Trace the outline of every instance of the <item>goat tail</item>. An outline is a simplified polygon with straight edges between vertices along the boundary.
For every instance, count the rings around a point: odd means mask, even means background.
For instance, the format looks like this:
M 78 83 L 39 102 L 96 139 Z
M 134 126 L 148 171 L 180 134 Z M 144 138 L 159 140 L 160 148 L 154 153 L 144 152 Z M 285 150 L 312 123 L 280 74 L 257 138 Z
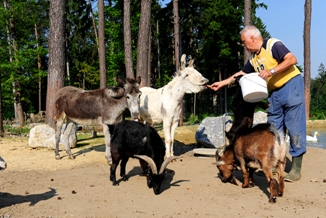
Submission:
M 159 174 L 162 174 L 167 166 L 170 162 L 176 159 L 182 158 L 182 156 L 169 156 L 162 164 L 160 168 Z
M 275 143 L 274 141 L 275 146 L 274 149 L 275 147 L 274 153 L 275 157 L 279 160 L 284 164 L 285 164 L 286 156 L 287 145 L 286 144 L 284 135 L 282 131 L 277 130 L 275 126 L 271 125 L 270 130 L 274 135 L 274 137 Z
M 275 126 L 271 124 L 269 129 L 271 133 L 272 132 L 273 133 L 275 138 L 275 142 L 280 145 L 286 142 L 285 141 L 284 135 L 281 131 L 277 130 Z
M 147 162 L 147 163 L 151 169 L 153 174 L 157 174 L 157 168 L 154 161 L 153 160 L 153 159 L 145 155 L 135 155 L 133 156 L 143 160 Z

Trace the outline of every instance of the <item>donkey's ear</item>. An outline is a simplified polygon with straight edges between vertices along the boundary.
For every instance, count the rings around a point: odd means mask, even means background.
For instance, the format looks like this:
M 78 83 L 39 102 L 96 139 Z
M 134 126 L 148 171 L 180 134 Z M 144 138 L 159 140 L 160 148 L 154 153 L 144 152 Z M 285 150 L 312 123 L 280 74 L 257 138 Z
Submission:
M 123 87 L 125 83 L 125 81 L 118 77 L 115 78 L 115 79 L 118 84 Z
M 186 68 L 186 54 L 183 54 L 181 58 L 181 62 L 180 65 L 181 63 L 180 67 L 182 71 L 183 70 Z
M 136 80 L 139 85 L 141 82 L 141 77 L 139 75 Z
M 189 62 L 188 67 L 194 67 L 194 59 L 191 59 Z

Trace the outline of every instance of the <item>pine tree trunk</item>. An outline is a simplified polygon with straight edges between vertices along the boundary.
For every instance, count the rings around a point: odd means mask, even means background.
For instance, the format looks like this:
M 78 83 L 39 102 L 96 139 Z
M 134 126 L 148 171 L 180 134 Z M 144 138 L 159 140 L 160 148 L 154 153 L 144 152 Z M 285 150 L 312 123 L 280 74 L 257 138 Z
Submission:
M 105 37 L 104 30 L 105 26 L 104 13 L 104 0 L 99 0 L 98 3 L 98 9 L 99 25 L 98 29 L 99 33 L 99 51 L 100 69 L 100 88 L 105 88 L 106 86 L 106 68 L 105 49 Z
M 244 3 L 244 26 L 247 26 L 251 24 L 251 0 L 245 0 Z M 244 48 L 244 64 L 249 60 L 250 54 L 247 50 L 248 49 Z
M 310 82 L 311 75 L 310 60 L 310 39 L 311 19 L 311 12 L 312 8 L 311 3 L 312 0 L 306 0 L 304 8 L 305 8 L 304 32 L 304 79 L 305 93 L 306 113 L 306 119 L 309 120 L 310 110 Z
M 5 132 L 4 133 L 3 122 L 3 117 L 2 102 L 2 89 L 0 85 L 0 138 L 1 137 L 3 137 Z M 0 76 L 0 83 L 1 85 L 2 80 L 1 82 L 1 74 Z
M 42 93 L 42 88 L 41 90 L 42 86 L 42 78 L 43 77 L 39 76 L 38 89 L 38 111 L 41 111 L 41 105 L 42 101 L 41 103 L 42 97 L 41 99 Z M 36 44 L 37 50 L 39 47 L 38 38 L 38 34 L 36 22 L 34 25 L 35 31 Z M 41 69 L 41 60 L 40 55 L 37 55 L 38 70 L 40 73 Z
M 130 7 L 131 1 L 129 0 L 124 0 L 124 22 L 123 20 L 124 28 L 124 43 L 125 59 L 126 77 L 131 78 L 135 78 L 133 69 L 132 52 L 131 38 L 130 15 Z
M 13 85 L 14 83 L 13 92 L 15 97 L 14 98 L 15 117 L 18 122 L 18 126 L 20 126 L 20 127 L 25 125 L 24 114 L 21 101 L 21 94 L 20 85 L 19 81 L 16 81 L 14 77 L 14 80 Z M 12 38 L 12 42 L 13 40 L 12 46 L 14 53 L 14 61 L 18 63 L 18 56 L 17 58 L 18 48 L 17 41 L 18 41 L 15 29 L 15 25 L 14 20 L 15 19 L 11 18 L 9 24 L 10 22 L 10 31 Z M 22 71 L 18 70 L 17 70 L 17 74 L 20 75 Z
M 49 15 L 50 19 L 49 45 L 49 57 L 48 78 L 48 82 L 46 104 L 46 123 L 54 128 L 55 125 L 55 100 L 54 96 L 57 91 L 64 86 L 64 80 L 66 68 L 65 62 L 66 60 L 65 42 L 66 20 L 66 0 L 50 0 L 50 11 Z
M 176 71 L 177 73 L 180 69 L 180 33 L 179 22 L 180 18 L 179 17 L 179 13 L 178 0 L 173 0 L 173 7 L 174 25 L 174 51 L 175 65 Z M 180 115 L 179 126 L 182 126 L 183 124 L 184 102 L 184 98 L 180 103 L 181 110 Z
M 149 42 L 150 38 L 151 14 L 151 7 L 152 1 L 150 0 L 141 0 L 141 15 L 139 25 L 138 42 L 137 49 L 137 75 L 142 77 L 142 79 L 140 87 L 145 86 L 147 85 L 149 80 L 147 72 L 148 72 L 148 62 Z

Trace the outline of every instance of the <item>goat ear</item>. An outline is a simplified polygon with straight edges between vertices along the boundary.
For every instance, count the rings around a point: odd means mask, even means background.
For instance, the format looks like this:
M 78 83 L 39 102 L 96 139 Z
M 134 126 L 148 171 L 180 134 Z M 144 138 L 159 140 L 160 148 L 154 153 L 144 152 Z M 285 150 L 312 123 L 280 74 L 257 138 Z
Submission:
M 217 161 L 216 164 L 216 166 L 224 165 L 226 163 L 223 161 Z
M 145 136 L 142 140 L 142 145 L 146 145 L 145 144 L 147 141 L 147 136 Z

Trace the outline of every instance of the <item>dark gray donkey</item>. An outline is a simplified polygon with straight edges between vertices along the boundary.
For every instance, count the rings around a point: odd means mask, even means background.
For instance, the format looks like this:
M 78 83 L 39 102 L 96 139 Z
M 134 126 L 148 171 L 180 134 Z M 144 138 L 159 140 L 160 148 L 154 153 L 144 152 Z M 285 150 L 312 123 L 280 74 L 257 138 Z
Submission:
M 66 152 L 70 159 L 74 159 L 70 149 L 69 141 L 68 139 L 74 122 L 83 125 L 102 125 L 105 138 L 106 151 L 105 156 L 110 165 L 112 162 L 110 148 L 110 140 L 111 136 L 109 127 L 121 121 L 123 112 L 128 108 L 131 114 L 131 119 L 137 119 L 139 114 L 139 105 L 141 93 L 139 89 L 139 85 L 141 81 L 140 76 L 136 80 L 129 78 L 125 81 L 119 78 L 115 79 L 120 84 L 116 87 L 109 87 L 88 91 L 77 88 L 76 87 L 68 86 L 62 88 L 55 94 L 56 120 L 56 130 L 55 139 L 56 143 L 55 154 L 55 159 L 60 159 L 59 148 L 60 135 L 63 124 L 66 122 L 66 126 L 64 134 L 66 145 Z

